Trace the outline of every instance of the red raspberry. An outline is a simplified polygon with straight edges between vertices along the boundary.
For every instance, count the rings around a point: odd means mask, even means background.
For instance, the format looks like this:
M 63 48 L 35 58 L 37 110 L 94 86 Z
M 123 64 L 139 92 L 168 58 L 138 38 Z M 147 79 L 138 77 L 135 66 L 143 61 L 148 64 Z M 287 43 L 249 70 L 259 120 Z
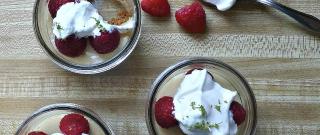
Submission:
M 79 56 L 83 54 L 85 50 L 87 45 L 86 43 L 86 39 L 84 38 L 78 38 L 73 35 L 72 35 L 64 39 L 57 39 L 56 37 L 55 42 L 56 46 L 59 51 L 60 52 L 65 55 L 71 57 L 75 57 Z
M 195 68 L 193 69 L 192 69 L 188 71 L 187 71 L 186 75 L 190 74 L 195 70 L 204 70 L 201 68 Z
M 243 109 L 242 105 L 235 101 L 234 100 L 231 104 L 230 109 L 233 114 L 233 118 L 235 122 L 237 125 L 241 125 L 244 121 L 246 118 L 246 112 L 244 108 Z
M 47 134 L 41 131 L 33 131 L 29 133 L 27 134 L 29 135 L 47 135 Z
M 82 135 L 80 134 L 84 133 L 88 134 L 90 129 L 89 126 L 87 119 L 83 116 L 79 114 L 73 113 L 71 114 L 65 115 L 60 122 L 60 126 L 59 126 L 62 133 L 64 133 L 66 135 Z
M 55 18 L 56 16 L 56 14 L 60 7 L 64 4 L 70 2 L 74 2 L 74 0 L 49 0 L 48 4 L 48 8 L 52 18 Z
M 143 10 L 153 16 L 162 17 L 171 15 L 170 14 L 170 6 L 167 0 L 142 0 L 141 3 L 142 10 Z
M 155 103 L 155 117 L 157 122 L 161 127 L 166 128 L 172 127 L 177 125 L 178 123 L 176 119 L 175 119 L 173 114 L 172 113 L 174 109 L 173 100 L 173 98 L 168 96 L 165 96 L 161 98 Z
M 187 72 L 185 75 L 189 75 L 190 74 L 195 70 L 204 70 L 201 68 L 196 68 L 192 69 L 188 71 Z M 213 75 L 209 72 L 207 70 L 207 72 L 211 77 L 213 79 L 214 81 L 214 79 Z
M 108 53 L 113 51 L 119 46 L 120 40 L 120 34 L 118 30 L 116 29 L 114 29 L 110 32 L 106 30 L 102 31 L 100 36 L 93 37 L 89 37 L 89 40 L 93 49 L 97 52 L 101 54 L 103 54 Z
M 193 33 L 201 33 L 205 32 L 206 24 L 206 15 L 204 10 L 202 6 L 199 2 L 194 2 L 194 3 L 190 5 L 186 5 L 186 6 L 176 11 L 175 15 L 176 19 L 177 22 L 187 31 Z

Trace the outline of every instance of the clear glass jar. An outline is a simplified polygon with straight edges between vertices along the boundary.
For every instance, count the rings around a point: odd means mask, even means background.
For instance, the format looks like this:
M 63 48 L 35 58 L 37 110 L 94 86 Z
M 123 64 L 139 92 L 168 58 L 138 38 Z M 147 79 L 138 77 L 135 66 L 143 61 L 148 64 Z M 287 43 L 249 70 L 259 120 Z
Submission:
M 148 98 L 146 105 L 146 121 L 148 129 L 150 134 L 155 135 L 159 135 L 172 134 L 173 131 L 176 134 L 183 134 L 178 127 L 170 129 L 171 131 L 165 130 L 160 127 L 156 122 L 154 116 L 154 106 L 156 101 L 163 96 L 174 96 L 179 85 L 172 87 L 168 87 L 165 84 L 179 75 L 183 75 L 188 71 L 195 68 L 201 68 L 206 69 L 213 75 L 215 80 L 223 87 L 232 90 L 237 91 L 238 94 L 235 99 L 237 101 L 244 107 L 247 113 L 246 115 L 246 119 L 238 128 L 238 135 L 251 135 L 255 134 L 256 125 L 257 121 L 256 101 L 253 93 L 249 85 L 243 76 L 232 67 L 220 61 L 214 59 L 196 58 L 185 60 L 178 63 L 169 67 L 159 75 L 153 84 L 150 92 Z M 179 80 L 177 83 L 180 84 Z
M 110 125 L 102 120 L 98 115 L 89 109 L 84 107 L 80 105 L 69 103 L 64 103 L 62 104 L 54 104 L 46 106 L 42 108 L 35 112 L 22 123 L 15 134 L 16 135 L 26 135 L 30 132 L 35 131 L 43 131 L 47 133 L 47 134 L 58 133 L 60 132 L 59 127 L 59 123 L 61 119 L 64 115 L 72 113 L 77 113 L 82 115 L 88 120 L 90 127 L 90 135 L 114 135 L 114 133 Z
M 99 14 L 103 16 L 104 20 L 109 20 L 117 16 L 117 13 L 121 10 L 126 10 L 132 14 L 132 19 L 134 23 L 134 29 L 130 32 L 125 34 L 121 34 L 121 38 L 119 46 L 117 49 L 110 53 L 104 54 L 98 54 L 92 49 L 90 45 L 87 45 L 86 53 L 79 57 L 74 58 L 68 57 L 62 54 L 56 49 L 54 39 L 54 35 L 52 31 L 52 18 L 48 10 L 48 5 L 47 0 L 36 0 L 34 8 L 33 17 L 33 25 L 36 36 L 42 48 L 51 59 L 54 63 L 66 70 L 77 73 L 84 74 L 94 74 L 103 72 L 111 69 L 115 67 L 124 61 L 132 52 L 136 46 L 140 35 L 141 27 L 141 15 L 140 4 L 139 0 L 94 0 L 95 7 L 97 7 Z

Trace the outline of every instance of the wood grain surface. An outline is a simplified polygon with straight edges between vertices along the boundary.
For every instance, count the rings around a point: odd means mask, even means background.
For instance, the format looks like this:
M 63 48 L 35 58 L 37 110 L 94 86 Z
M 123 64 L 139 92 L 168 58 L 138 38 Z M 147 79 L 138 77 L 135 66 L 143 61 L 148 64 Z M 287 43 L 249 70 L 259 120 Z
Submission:
M 34 0 L 1 0 L 0 6 L 0 135 L 12 135 L 23 120 L 40 107 L 53 103 L 70 102 L 80 104 L 92 109 L 111 123 L 114 130 L 118 135 L 135 134 L 148 134 L 144 117 L 144 106 L 151 83 L 166 67 L 186 58 L 203 56 L 221 60 L 231 65 L 241 72 L 248 80 L 256 96 L 258 107 L 258 116 L 257 135 L 320 135 L 320 35 L 306 30 L 290 18 L 274 10 L 260 5 L 251 0 L 238 0 L 237 5 L 227 12 L 219 12 L 213 7 L 205 5 L 207 17 L 207 32 L 203 34 L 192 35 L 184 32 L 175 21 L 174 12 L 178 9 L 193 0 L 169 0 L 171 7 L 171 17 L 165 18 L 155 18 L 143 13 L 143 28 L 141 37 L 137 47 L 129 59 L 116 68 L 108 72 L 96 75 L 79 75 L 65 71 L 53 64 L 41 49 L 33 33 L 32 22 L 32 13 Z M 280 2 L 291 7 L 310 14 L 320 18 L 320 0 L 277 0 Z

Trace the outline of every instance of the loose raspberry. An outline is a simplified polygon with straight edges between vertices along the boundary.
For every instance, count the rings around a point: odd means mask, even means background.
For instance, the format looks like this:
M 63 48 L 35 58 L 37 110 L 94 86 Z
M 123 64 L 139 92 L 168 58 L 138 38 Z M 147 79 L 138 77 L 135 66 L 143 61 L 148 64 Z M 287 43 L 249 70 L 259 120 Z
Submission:
M 29 135 L 47 135 L 47 134 L 41 131 L 33 131 L 29 133 L 27 134 Z
M 83 116 L 79 114 L 73 113 L 71 114 L 65 115 L 60 122 L 60 128 L 61 132 L 67 135 L 81 135 L 83 133 L 88 134 L 90 129 L 89 126 L 87 119 Z
M 86 39 L 84 38 L 78 38 L 73 35 L 72 35 L 64 39 L 57 39 L 56 37 L 55 42 L 56 46 L 59 51 L 60 52 L 65 55 L 71 57 L 75 57 L 79 56 L 83 54 L 85 50 L 87 45 L 86 43 Z
M 206 24 L 206 15 L 204 10 L 202 6 L 199 2 L 194 2 L 194 3 L 190 5 L 186 5 L 186 6 L 176 11 L 175 15 L 176 19 L 177 22 L 187 31 L 191 33 L 201 33 L 205 32 Z
M 48 4 L 48 8 L 52 18 L 55 18 L 57 13 L 57 12 L 62 5 L 69 2 L 74 2 L 74 0 L 49 0 Z
M 244 121 L 246 118 L 246 112 L 244 108 L 243 109 L 242 105 L 235 101 L 234 100 L 231 104 L 230 109 L 233 114 L 233 118 L 237 125 L 241 125 Z
M 155 117 L 157 122 L 161 127 L 165 128 L 169 128 L 177 125 L 178 123 L 176 119 L 175 119 L 173 114 L 172 113 L 174 109 L 173 100 L 173 98 L 168 96 L 165 96 L 161 98 L 155 103 Z
M 162 17 L 171 15 L 170 14 L 170 4 L 169 6 L 168 0 L 142 0 L 141 2 L 141 6 L 143 10 L 153 16 Z

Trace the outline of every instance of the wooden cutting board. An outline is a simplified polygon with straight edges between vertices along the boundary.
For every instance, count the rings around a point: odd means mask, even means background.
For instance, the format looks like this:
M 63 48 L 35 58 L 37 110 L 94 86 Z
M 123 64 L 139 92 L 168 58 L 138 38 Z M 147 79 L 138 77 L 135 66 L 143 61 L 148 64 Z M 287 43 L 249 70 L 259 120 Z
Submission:
M 276 135 L 281 134 L 296 135 L 300 134 L 309 135 L 320 135 L 320 35 L 307 31 L 290 18 L 274 10 L 248 0 L 238 0 L 237 5 L 227 12 L 220 12 L 210 6 L 205 6 L 207 18 L 207 33 L 199 35 L 187 34 L 175 23 L 174 12 L 178 9 L 193 0 L 170 0 L 172 14 L 170 18 L 155 18 L 143 13 L 143 28 L 140 40 L 136 49 L 128 60 L 115 69 L 108 72 L 96 75 L 79 75 L 65 71 L 53 64 L 41 49 L 33 33 L 32 22 L 32 13 L 34 0 L 2 0 L 0 4 L 0 108 L 0 135 L 12 135 L 23 120 L 40 107 L 53 103 L 70 102 L 84 105 L 94 110 L 106 120 L 110 122 L 115 132 L 120 135 L 133 134 L 148 134 L 144 118 L 144 106 L 151 83 L 166 67 L 186 58 L 200 56 L 219 59 L 233 66 L 245 76 L 251 85 L 256 96 L 258 107 L 258 116 L 257 135 Z M 320 18 L 320 0 L 279 0 L 279 2 L 299 10 L 313 15 Z

